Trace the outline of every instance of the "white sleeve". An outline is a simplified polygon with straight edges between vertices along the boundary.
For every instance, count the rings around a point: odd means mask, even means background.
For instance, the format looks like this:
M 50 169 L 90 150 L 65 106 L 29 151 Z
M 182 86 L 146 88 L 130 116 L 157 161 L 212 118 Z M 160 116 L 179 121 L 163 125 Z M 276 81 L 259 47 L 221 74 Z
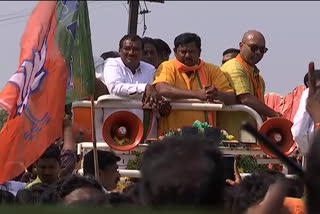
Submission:
M 104 60 L 100 57 L 94 57 L 94 58 L 95 74 L 96 78 L 100 80 L 105 84 L 103 70 L 104 72 Z
M 312 119 L 309 114 L 306 110 L 306 102 L 308 95 L 308 89 L 306 89 L 302 94 L 300 100 L 299 106 L 293 120 L 293 125 L 291 129 L 292 134 L 295 141 L 298 147 L 301 151 L 301 152 L 305 153 L 309 150 L 310 144 L 309 139 L 311 134 L 310 131 L 310 126 L 312 126 Z
M 104 69 L 104 75 L 105 83 L 110 93 L 110 94 L 114 95 L 123 96 L 128 96 L 145 93 L 144 92 L 147 84 L 145 83 L 126 83 L 128 82 L 126 78 L 122 73 L 119 66 L 106 63 L 105 62 Z

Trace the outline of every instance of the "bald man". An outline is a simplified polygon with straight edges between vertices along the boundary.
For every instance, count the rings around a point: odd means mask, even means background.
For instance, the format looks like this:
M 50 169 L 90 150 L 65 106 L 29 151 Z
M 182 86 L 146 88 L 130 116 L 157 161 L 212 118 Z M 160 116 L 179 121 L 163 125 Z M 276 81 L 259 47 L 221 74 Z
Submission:
M 237 98 L 238 103 L 249 106 L 259 113 L 263 118 L 268 117 L 279 117 L 282 115 L 280 113 L 276 112 L 264 104 L 265 83 L 263 79 L 259 73 L 260 73 L 259 69 L 255 65 L 260 62 L 264 55 L 267 51 L 265 39 L 263 35 L 259 32 L 254 30 L 250 30 L 244 34 L 243 38 L 239 45 L 240 49 L 240 53 L 235 58 L 228 61 L 222 65 L 221 69 L 225 74 L 235 91 Z

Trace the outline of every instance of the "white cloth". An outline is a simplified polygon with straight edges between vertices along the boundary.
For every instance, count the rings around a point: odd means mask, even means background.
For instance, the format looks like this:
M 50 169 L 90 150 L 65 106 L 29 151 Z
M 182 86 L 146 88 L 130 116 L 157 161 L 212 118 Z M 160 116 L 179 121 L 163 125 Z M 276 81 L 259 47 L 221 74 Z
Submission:
M 9 182 L 4 183 L 6 184 L 0 185 L 0 190 L 3 190 L 8 191 L 14 195 L 15 196 L 16 196 L 18 191 L 22 189 L 26 186 L 26 183 L 17 181 L 7 181 Z
M 96 78 L 100 80 L 105 84 L 104 77 L 104 59 L 101 57 L 93 57 L 94 61 L 95 71 Z
M 122 96 L 128 96 L 138 94 L 143 94 L 145 90 L 146 84 L 152 84 L 154 77 L 155 71 L 156 71 L 155 67 L 150 64 L 140 61 L 140 64 L 136 71 L 134 75 L 129 68 L 125 66 L 120 57 L 116 58 L 110 58 L 106 59 L 104 66 L 104 77 L 105 83 L 110 93 L 115 95 Z
M 134 75 L 129 68 L 125 66 L 120 57 L 116 58 L 109 58 L 105 60 L 104 67 L 104 81 L 111 95 L 115 95 L 127 97 L 137 97 L 141 99 L 144 92 L 147 84 L 152 84 L 154 77 L 155 71 L 156 71 L 155 67 L 150 64 L 140 61 L 140 64 L 136 71 Z M 143 111 L 138 109 L 109 109 L 105 108 L 104 111 L 103 121 L 113 112 L 122 110 L 131 112 L 137 115 L 143 124 Z M 152 122 L 152 126 L 147 138 L 152 138 L 157 137 L 157 126 L 156 115 L 154 112 Z
M 313 125 L 313 121 L 306 109 L 306 104 L 309 92 L 308 88 L 303 91 L 303 92 L 301 96 L 299 106 L 293 120 L 293 125 L 291 129 L 292 134 L 295 141 L 299 149 L 302 153 L 307 153 L 309 149 L 311 143 L 311 139 L 313 132 L 314 127 Z

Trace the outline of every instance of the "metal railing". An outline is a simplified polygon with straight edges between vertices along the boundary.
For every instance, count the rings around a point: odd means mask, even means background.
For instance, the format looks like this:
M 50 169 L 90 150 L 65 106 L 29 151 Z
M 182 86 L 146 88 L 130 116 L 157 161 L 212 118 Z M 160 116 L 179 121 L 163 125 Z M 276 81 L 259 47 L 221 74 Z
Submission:
M 236 104 L 237 105 L 227 105 L 211 103 L 206 103 L 199 100 L 193 99 L 183 99 L 179 100 L 171 100 L 170 105 L 171 103 L 172 109 L 179 110 L 183 110 L 206 111 L 239 111 L 246 112 L 255 119 L 258 129 L 260 128 L 263 122 L 259 114 L 254 110 L 248 106 Z M 135 99 L 126 98 L 113 95 L 101 95 L 95 103 L 95 108 L 106 108 L 115 109 L 119 108 L 124 109 L 142 109 L 142 105 L 141 100 Z M 72 104 L 72 107 L 90 107 L 92 102 L 88 101 L 77 101 Z
M 247 112 L 251 117 L 255 119 L 257 127 L 255 128 L 260 129 L 263 123 L 261 117 L 256 111 L 249 107 L 244 105 L 229 105 L 227 106 L 222 104 L 206 103 L 199 100 L 191 99 L 185 99 L 183 100 L 171 100 L 172 109 L 181 110 L 208 111 L 238 111 Z M 95 108 L 124 109 L 142 109 L 141 99 L 133 98 L 126 98 L 113 95 L 104 95 L 99 97 L 97 101 L 95 101 Z M 259 149 L 254 149 L 233 147 L 219 147 L 223 154 L 244 155 L 266 155 L 263 151 Z M 77 145 L 77 153 L 81 154 L 85 153 L 85 150 L 93 149 L 92 142 L 82 142 Z M 140 177 L 140 172 L 137 170 L 130 170 L 120 169 L 120 175 L 128 177 Z M 77 101 L 72 104 L 72 107 L 91 107 L 91 101 Z M 97 142 L 97 149 L 111 150 L 107 143 L 103 142 Z M 131 151 L 140 151 L 142 152 L 146 150 L 149 144 L 140 144 Z M 276 159 L 272 159 L 275 164 L 278 160 Z M 290 156 L 297 155 L 296 151 Z

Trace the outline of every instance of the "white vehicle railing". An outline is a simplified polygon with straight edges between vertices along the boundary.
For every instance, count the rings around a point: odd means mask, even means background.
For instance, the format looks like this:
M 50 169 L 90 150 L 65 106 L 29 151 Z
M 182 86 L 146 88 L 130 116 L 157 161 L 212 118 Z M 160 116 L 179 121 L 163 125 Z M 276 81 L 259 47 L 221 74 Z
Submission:
M 256 111 L 249 107 L 244 105 L 229 105 L 227 106 L 222 104 L 206 103 L 199 100 L 193 99 L 185 99 L 181 100 L 173 100 L 170 102 L 172 109 L 181 110 L 207 111 L 241 111 L 246 112 L 256 120 L 258 130 L 260 128 L 263 122 L 260 116 Z M 95 103 L 95 108 L 108 108 L 115 109 L 119 108 L 124 109 L 141 109 L 142 105 L 141 100 L 135 99 L 126 98 L 113 95 L 101 95 Z M 92 102 L 88 101 L 77 101 L 72 104 L 73 107 L 90 107 Z
M 184 100 L 171 100 L 172 109 L 181 110 L 209 111 L 238 111 L 247 112 L 251 117 L 255 119 L 257 127 L 255 128 L 259 129 L 262 125 L 262 120 L 260 116 L 256 111 L 249 107 L 244 105 L 229 105 L 227 106 L 222 104 L 206 103 L 199 100 L 191 99 Z M 99 97 L 97 101 L 95 101 L 95 108 L 126 109 L 141 109 L 142 105 L 141 100 L 136 98 L 134 99 L 121 97 L 113 95 L 104 95 Z M 262 150 L 258 150 L 246 148 L 228 147 L 219 147 L 224 154 L 245 155 L 266 155 Z M 84 154 L 86 150 L 92 149 L 92 142 L 82 142 L 77 145 L 77 154 Z M 140 177 L 140 172 L 137 170 L 129 170 L 121 169 L 120 173 L 123 176 L 136 177 Z M 91 101 L 77 101 L 72 104 L 72 107 L 91 107 Z M 97 142 L 97 149 L 110 150 L 110 148 L 107 143 L 103 142 Z M 131 151 L 144 151 L 148 148 L 148 144 L 140 144 Z M 268 159 L 273 163 L 280 163 L 279 159 Z M 294 152 L 291 156 L 298 155 L 298 152 Z

